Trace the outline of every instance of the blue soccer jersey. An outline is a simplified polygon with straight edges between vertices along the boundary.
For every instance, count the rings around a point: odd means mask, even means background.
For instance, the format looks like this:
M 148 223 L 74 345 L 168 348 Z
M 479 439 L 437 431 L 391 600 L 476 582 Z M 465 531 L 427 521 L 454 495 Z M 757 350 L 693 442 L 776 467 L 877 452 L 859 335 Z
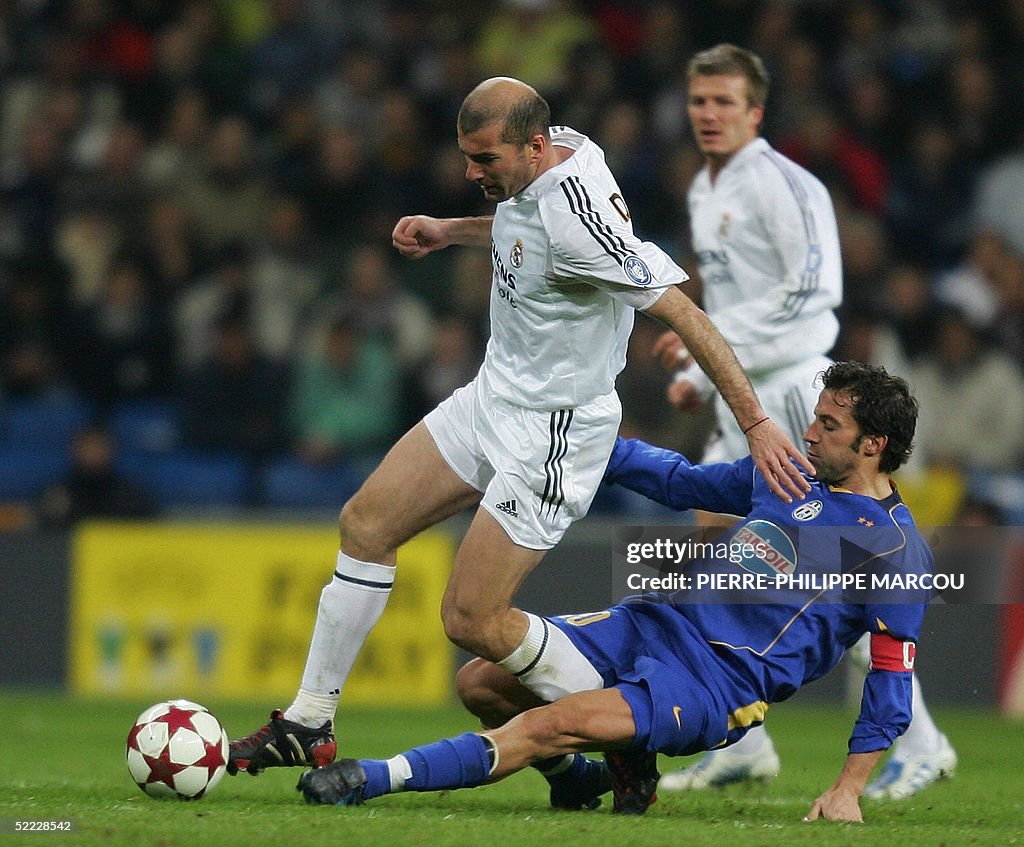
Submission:
M 705 704 L 696 717 L 702 732 L 676 735 L 677 745 L 655 726 L 650 746 L 668 752 L 688 752 L 737 740 L 750 726 L 762 721 L 769 704 L 789 698 L 802 685 L 827 673 L 865 632 L 872 633 L 872 665 L 865 680 L 860 713 L 850 739 L 850 753 L 885 749 L 910 725 L 912 701 L 910 674 L 928 592 L 899 589 L 932 572 L 932 555 L 896 490 L 882 501 L 812 480 L 812 491 L 801 501 L 788 505 L 773 495 L 750 457 L 731 464 L 692 465 L 684 456 L 639 441 L 618 439 L 605 478 L 677 510 L 696 508 L 745 516 L 714 549 L 729 552 L 695 560 L 685 567 L 690 587 L 668 596 L 635 598 L 609 611 L 622 609 L 643 641 L 632 661 L 634 672 L 639 655 L 678 666 L 678 655 L 685 654 L 687 685 L 697 685 Z M 654 702 L 652 720 L 672 736 L 686 714 L 678 682 L 662 703 Z M 621 650 L 600 637 L 601 627 L 570 617 L 559 624 L 592 652 Z M 730 575 L 760 575 L 757 587 L 723 594 L 720 587 Z M 628 657 L 608 655 L 598 667 L 611 683 L 613 660 L 630 664 Z M 721 576 L 704 589 L 696 588 L 700 574 Z M 627 682 L 639 676 L 627 670 L 616 677 Z

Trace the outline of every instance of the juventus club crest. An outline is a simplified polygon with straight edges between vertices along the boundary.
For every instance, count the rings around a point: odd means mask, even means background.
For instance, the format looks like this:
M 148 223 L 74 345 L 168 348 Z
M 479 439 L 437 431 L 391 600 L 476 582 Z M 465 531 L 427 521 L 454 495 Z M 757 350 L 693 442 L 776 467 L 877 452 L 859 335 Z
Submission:
M 524 245 L 522 239 L 517 238 L 511 250 L 510 257 L 510 263 L 515 268 L 519 268 L 522 266 L 524 254 Z
M 810 521 L 817 517 L 821 512 L 823 508 L 823 503 L 819 500 L 814 500 L 799 505 L 792 510 L 791 514 L 794 519 L 800 521 Z

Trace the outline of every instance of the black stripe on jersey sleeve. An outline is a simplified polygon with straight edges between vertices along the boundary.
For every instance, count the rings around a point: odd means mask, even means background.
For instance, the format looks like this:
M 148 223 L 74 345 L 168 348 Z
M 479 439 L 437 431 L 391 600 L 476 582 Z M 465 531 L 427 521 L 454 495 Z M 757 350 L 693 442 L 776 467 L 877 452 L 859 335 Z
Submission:
M 570 176 L 559 185 L 568 200 L 570 211 L 577 216 L 584 227 L 604 251 L 620 265 L 630 256 L 635 254 L 626 247 L 621 237 L 617 236 L 609 225 L 603 221 L 595 209 L 585 187 L 577 176 Z

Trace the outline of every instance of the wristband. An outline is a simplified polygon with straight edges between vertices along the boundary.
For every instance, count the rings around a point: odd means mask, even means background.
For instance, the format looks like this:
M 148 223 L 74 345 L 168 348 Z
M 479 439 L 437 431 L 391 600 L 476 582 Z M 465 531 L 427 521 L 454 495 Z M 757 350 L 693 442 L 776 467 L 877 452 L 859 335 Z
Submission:
M 742 434 L 746 435 L 755 428 L 759 425 L 769 420 L 769 416 L 765 416 L 760 419 L 746 428 L 742 430 Z

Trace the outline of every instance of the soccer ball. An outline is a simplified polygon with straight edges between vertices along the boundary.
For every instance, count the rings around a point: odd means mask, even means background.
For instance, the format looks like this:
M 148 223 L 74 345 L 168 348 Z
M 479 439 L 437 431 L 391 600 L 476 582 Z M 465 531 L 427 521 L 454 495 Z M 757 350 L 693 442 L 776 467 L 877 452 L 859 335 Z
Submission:
M 183 699 L 159 702 L 145 710 L 136 720 L 127 738 L 126 749 L 127 766 L 132 778 L 142 791 L 153 797 L 175 797 L 185 800 L 199 799 L 216 787 L 224 775 L 228 758 L 228 737 L 220 722 L 202 705 Z

